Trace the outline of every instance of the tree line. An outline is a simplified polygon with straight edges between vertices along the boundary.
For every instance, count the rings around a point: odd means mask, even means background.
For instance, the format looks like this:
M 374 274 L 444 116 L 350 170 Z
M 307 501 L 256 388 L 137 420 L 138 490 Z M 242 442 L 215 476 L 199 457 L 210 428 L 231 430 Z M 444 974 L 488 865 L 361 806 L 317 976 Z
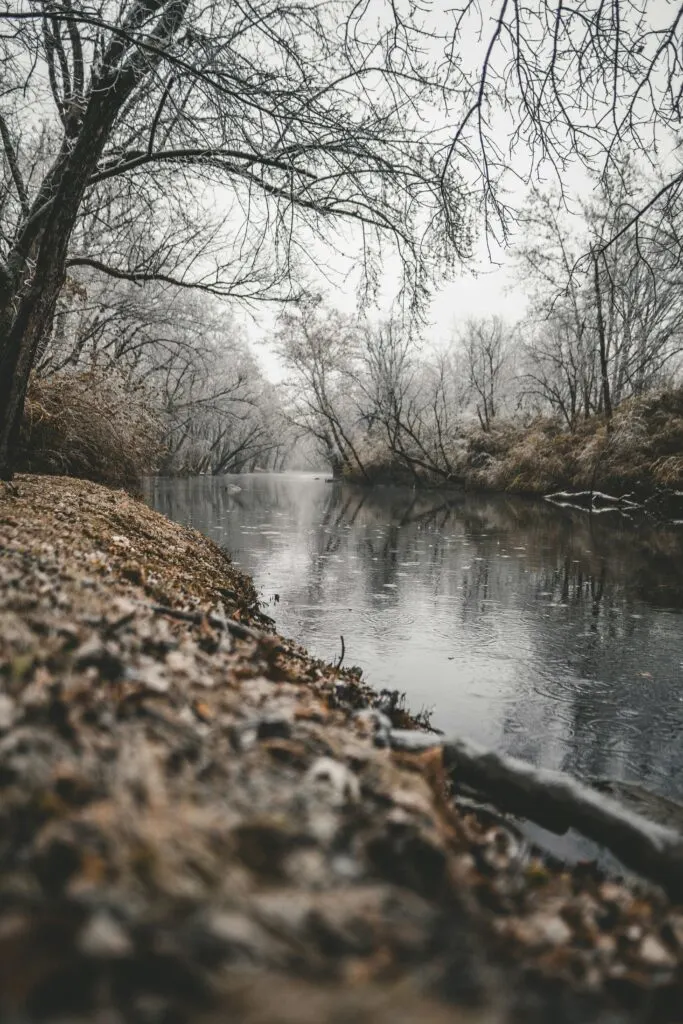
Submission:
M 680 244 L 683 208 L 672 194 L 639 219 L 637 231 L 621 230 L 646 195 L 647 181 L 632 158 L 624 156 L 615 162 L 615 174 L 595 182 L 579 212 L 569 211 L 559 191 L 533 189 L 515 251 L 518 285 L 529 298 L 527 314 L 519 323 L 508 323 L 496 315 L 469 319 L 445 349 L 436 351 L 397 320 L 374 324 L 338 314 L 315 302 L 283 318 L 279 347 L 289 371 L 292 422 L 315 438 L 320 452 L 339 473 L 366 480 L 396 473 L 415 479 L 459 480 L 473 432 L 492 433 L 504 422 L 530 424 L 544 416 L 571 433 L 592 416 L 604 417 L 609 432 L 613 410 L 625 400 L 679 382 L 683 349 L 683 264 Z
M 88 358 L 152 389 L 178 461 L 215 466 L 236 465 L 235 449 L 249 450 L 276 404 L 232 329 L 216 333 L 217 303 L 299 303 L 298 321 L 309 318 L 304 282 L 320 246 L 353 247 L 358 298 L 367 304 L 381 289 L 384 258 L 391 250 L 402 268 L 397 300 L 406 318 L 418 322 L 436 282 L 468 260 L 478 229 L 505 240 L 516 218 L 536 227 L 525 258 L 536 274 L 539 303 L 551 306 L 529 376 L 538 401 L 554 401 L 569 425 L 593 410 L 609 411 L 620 397 L 648 385 L 672 364 L 670 337 L 675 304 L 678 231 L 675 210 L 683 178 L 677 158 L 659 159 L 680 128 L 681 11 L 655 12 L 630 0 L 581 0 L 570 6 L 555 0 L 437 5 L 388 2 L 246 0 L 238 5 L 188 0 L 2 0 L 0 21 L 0 477 L 10 478 L 17 461 L 25 402 L 32 376 Z M 408 342 L 390 325 L 374 332 L 365 357 L 375 376 L 358 381 L 353 402 L 373 437 L 380 425 L 406 466 L 438 463 L 449 474 L 446 456 L 458 407 L 447 356 L 418 364 Z M 552 218 L 567 200 L 566 169 L 571 162 L 594 172 L 605 196 L 624 190 L 607 221 L 599 207 L 587 214 L 587 250 L 557 234 Z M 467 379 L 484 430 L 499 413 L 494 383 L 504 365 L 474 337 Z M 349 375 L 348 340 L 334 344 L 333 370 L 306 369 L 318 405 L 327 406 L 339 375 Z M 556 195 L 539 195 L 531 211 L 513 210 L 506 187 L 512 178 L 536 181 L 543 172 L 554 180 Z M 344 462 L 358 463 L 360 452 L 346 422 L 329 420 L 318 443 Z M 635 192 L 621 163 L 622 152 L 639 153 L 661 179 Z M 287 421 L 312 425 L 313 411 L 296 406 Z M 205 326 L 196 330 L 198 306 L 187 295 L 199 298 Z M 660 296 L 669 287 L 669 312 Z M 174 322 L 163 326 L 162 306 Z

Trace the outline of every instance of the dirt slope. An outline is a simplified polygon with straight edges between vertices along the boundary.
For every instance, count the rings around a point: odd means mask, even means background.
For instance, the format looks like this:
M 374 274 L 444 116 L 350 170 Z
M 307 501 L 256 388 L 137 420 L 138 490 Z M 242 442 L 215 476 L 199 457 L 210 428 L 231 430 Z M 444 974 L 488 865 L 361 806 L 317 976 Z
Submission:
M 397 756 L 381 746 L 375 695 L 356 679 L 318 662 L 272 632 L 258 610 L 252 585 L 213 543 L 153 512 L 126 493 L 67 478 L 21 476 L 0 494 L 0 1020 L 94 1022 L 248 1021 L 252 1022 L 393 1021 L 591 1021 L 680 1020 L 683 914 L 655 893 L 644 897 L 620 884 L 549 869 L 526 855 L 506 829 L 451 807 L 438 754 Z

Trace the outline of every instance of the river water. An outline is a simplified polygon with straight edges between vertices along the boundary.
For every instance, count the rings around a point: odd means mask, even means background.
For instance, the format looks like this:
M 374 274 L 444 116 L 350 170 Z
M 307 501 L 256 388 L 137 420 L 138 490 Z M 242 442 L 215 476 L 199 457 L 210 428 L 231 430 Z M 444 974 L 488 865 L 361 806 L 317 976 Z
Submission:
M 587 778 L 602 776 L 639 782 L 664 795 L 683 799 L 683 528 L 638 529 L 613 513 L 595 517 L 554 507 L 544 501 L 485 494 L 439 494 L 395 488 L 357 489 L 310 474 L 254 474 L 214 478 L 146 481 L 147 501 L 172 519 L 192 525 L 225 546 L 239 566 L 252 575 L 266 611 L 275 618 L 278 631 L 303 643 L 314 655 L 336 661 L 344 636 L 346 665 L 362 666 L 365 679 L 376 687 L 403 690 L 411 709 L 430 708 L 434 725 L 543 765 Z

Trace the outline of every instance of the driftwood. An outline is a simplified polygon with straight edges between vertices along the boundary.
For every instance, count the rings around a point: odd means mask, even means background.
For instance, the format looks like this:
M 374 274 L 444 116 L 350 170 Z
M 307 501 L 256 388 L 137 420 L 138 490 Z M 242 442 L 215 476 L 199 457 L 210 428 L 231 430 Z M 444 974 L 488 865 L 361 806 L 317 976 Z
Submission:
M 564 491 L 546 495 L 546 500 L 554 504 L 581 509 L 596 513 L 600 513 L 613 511 L 626 513 L 644 508 L 642 503 L 633 500 L 630 494 L 615 496 L 598 491 L 585 490 L 573 492 Z
M 680 522 L 683 515 L 683 491 L 661 488 L 641 500 L 637 500 L 630 493 L 617 496 L 593 490 L 555 492 L 544 496 L 545 500 L 558 506 L 587 511 L 592 514 L 615 512 L 627 517 L 639 514 L 649 517 L 661 522 Z
M 572 827 L 609 849 L 629 868 L 663 887 L 673 900 L 683 900 L 683 836 L 673 829 L 653 822 L 590 787 L 563 773 L 537 768 L 519 759 L 498 755 L 469 741 L 457 738 L 442 740 L 416 732 L 391 730 L 390 745 L 395 749 L 415 752 L 442 745 L 446 769 L 456 785 L 463 785 L 485 795 L 503 810 L 523 816 L 558 833 Z

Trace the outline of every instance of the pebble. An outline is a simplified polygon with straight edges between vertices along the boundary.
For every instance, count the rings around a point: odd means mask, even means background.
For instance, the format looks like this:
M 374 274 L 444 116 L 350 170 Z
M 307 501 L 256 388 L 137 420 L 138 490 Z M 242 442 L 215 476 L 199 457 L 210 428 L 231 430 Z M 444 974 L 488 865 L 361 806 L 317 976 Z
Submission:
M 656 936 L 650 934 L 645 937 L 642 942 L 639 949 L 639 958 L 649 966 L 657 968 L 667 968 L 674 969 L 677 965 L 677 960 L 675 957 Z
M 355 802 L 360 798 L 360 787 L 356 775 L 343 763 L 328 757 L 321 757 L 314 762 L 307 775 L 307 781 L 317 789 L 328 789 L 333 805 L 342 805 L 346 803 Z

